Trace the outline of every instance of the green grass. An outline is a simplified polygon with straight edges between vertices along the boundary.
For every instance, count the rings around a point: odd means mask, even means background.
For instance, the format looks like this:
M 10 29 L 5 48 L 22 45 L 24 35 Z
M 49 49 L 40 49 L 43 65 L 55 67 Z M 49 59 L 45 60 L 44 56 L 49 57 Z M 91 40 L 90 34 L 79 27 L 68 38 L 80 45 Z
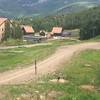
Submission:
M 40 46 L 38 46 L 30 48 L 18 48 L 12 49 L 0 50 L 0 72 L 1 72 L 12 69 L 19 67 L 28 66 L 30 64 L 34 63 L 34 60 L 37 59 L 37 61 L 43 60 L 44 59 L 54 53 L 56 49 L 60 46 L 64 45 L 73 44 L 77 42 L 74 40 L 69 40 L 63 39 L 65 40 L 60 40 L 50 41 L 48 42 L 52 43 L 52 45 Z
M 20 48 L 14 49 L 0 50 L 0 69 L 1 73 L 3 71 L 12 69 L 16 67 L 21 67 L 25 65 L 28 65 L 34 63 L 34 60 L 37 59 L 37 61 L 41 60 L 42 58 L 42 60 L 46 57 L 52 54 L 53 52 L 54 54 L 55 48 L 54 46 L 49 46 L 49 45 L 47 46 L 38 46 L 30 48 Z
M 100 35 L 97 36 L 88 40 L 85 40 L 85 42 L 100 42 Z
M 49 42 L 56 46 L 60 46 L 67 45 L 71 45 L 82 42 L 77 40 L 76 38 L 76 40 L 72 39 L 74 40 L 68 39 L 58 39 L 56 40 L 51 40 L 47 41 Z
M 31 44 L 35 44 L 37 43 L 33 43 L 28 41 L 24 41 L 20 39 L 9 39 L 6 41 L 4 41 L 0 43 L 0 46 L 13 46 L 26 45 Z M 55 44 L 56 42 L 57 44 L 61 42 L 63 44 L 65 44 L 69 42 L 69 44 L 74 42 L 78 42 L 77 41 L 68 39 L 60 39 L 56 40 L 51 40 L 41 41 L 44 43 L 51 42 Z
M 22 45 L 33 44 L 30 42 L 24 41 L 20 39 L 9 39 L 6 41 L 4 41 L 0 43 L 0 46 L 13 46 Z
M 37 81 L 38 82 L 33 82 L 29 84 L 25 85 L 8 86 L 4 86 L 0 87 L 0 91 L 3 91 L 0 93 L 4 93 L 6 97 L 3 97 L 5 98 L 1 100 L 11 100 L 12 97 L 12 100 L 13 100 L 17 97 L 20 97 L 22 93 L 23 94 L 30 94 L 35 95 L 35 92 L 33 91 L 39 91 L 41 95 L 43 93 L 48 93 L 48 92 L 53 90 L 54 91 L 58 91 L 62 93 L 63 93 L 60 97 L 59 95 L 54 99 L 51 100 L 100 100 L 100 91 L 96 90 L 91 92 L 89 91 L 82 90 L 78 87 L 81 85 L 93 84 L 96 88 L 100 88 L 100 50 L 87 50 L 82 52 L 78 54 L 75 54 L 73 58 L 63 66 L 61 71 L 57 71 L 56 73 L 49 76 L 49 75 L 44 78 L 42 78 Z M 62 84 L 58 83 L 50 83 L 49 80 L 55 78 L 60 75 L 61 75 L 67 80 L 69 80 L 69 83 Z M 41 80 L 45 82 L 46 83 L 39 83 L 38 81 L 42 81 Z M 86 66 L 86 64 L 92 65 L 90 66 Z M 38 98 L 37 100 L 39 100 Z

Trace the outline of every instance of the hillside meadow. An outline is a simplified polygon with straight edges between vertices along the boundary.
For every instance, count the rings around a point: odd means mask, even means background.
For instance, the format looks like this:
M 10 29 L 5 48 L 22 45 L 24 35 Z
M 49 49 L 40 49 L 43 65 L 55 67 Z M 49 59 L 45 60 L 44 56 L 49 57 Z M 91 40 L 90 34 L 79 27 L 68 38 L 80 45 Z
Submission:
M 10 69 L 25 67 L 26 65 L 26 67 L 32 64 L 34 64 L 35 59 L 38 61 L 44 60 L 45 59 L 54 53 L 59 46 L 68 45 L 78 43 L 77 40 L 62 39 L 60 40 L 52 40 L 47 42 L 53 44 L 51 45 L 41 46 L 37 46 L 29 48 L 19 47 L 20 48 L 10 49 L 6 49 L 2 50 L 1 48 L 0 53 L 0 72 L 1 72 L 8 70 L 12 70 Z
M 70 61 L 65 63 L 65 65 L 62 65 L 62 70 L 56 72 L 51 75 L 45 76 L 37 81 L 29 83 L 30 84 L 25 85 L 21 84 L 23 85 L 4 86 L 1 86 L 0 89 L 1 92 L 0 93 L 2 96 L 2 100 L 22 100 L 26 98 L 28 99 L 26 100 L 100 100 L 100 66 L 100 50 L 85 50 L 87 51 L 83 51 L 80 53 L 76 53 Z M 69 82 L 64 83 L 56 82 L 57 83 L 49 81 L 55 79 L 59 76 L 60 76 L 64 78 L 64 79 Z M 46 99 L 40 99 L 44 97 Z

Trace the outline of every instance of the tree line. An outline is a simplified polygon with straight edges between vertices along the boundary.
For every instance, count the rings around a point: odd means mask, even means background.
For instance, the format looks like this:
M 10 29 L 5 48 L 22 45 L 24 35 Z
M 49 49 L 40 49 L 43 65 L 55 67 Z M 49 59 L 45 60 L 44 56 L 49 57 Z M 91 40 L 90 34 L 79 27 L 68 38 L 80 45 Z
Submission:
M 21 29 L 20 24 L 16 24 L 15 22 L 11 22 L 7 21 L 5 24 L 5 34 L 3 39 L 1 40 L 3 41 L 7 41 L 9 39 L 13 39 L 11 38 L 16 39 L 21 39 L 23 34 L 22 30 Z

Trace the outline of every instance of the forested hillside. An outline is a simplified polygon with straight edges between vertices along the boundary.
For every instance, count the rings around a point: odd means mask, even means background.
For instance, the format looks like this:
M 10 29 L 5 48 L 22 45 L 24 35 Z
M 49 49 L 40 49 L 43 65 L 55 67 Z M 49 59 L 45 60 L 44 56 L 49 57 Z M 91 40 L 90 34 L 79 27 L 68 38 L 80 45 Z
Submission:
M 9 18 L 16 17 L 31 16 L 45 16 L 57 13 L 69 13 L 81 11 L 81 10 L 90 8 L 98 6 L 100 4 L 100 0 L 0 0 L 0 16 L 11 17 Z
M 70 14 L 59 14 L 54 16 L 42 17 L 34 18 L 30 17 L 29 19 L 29 17 L 25 18 L 17 19 L 18 22 L 22 24 L 28 24 L 32 25 L 35 30 L 38 31 L 42 29 L 44 29 L 48 31 L 51 31 L 52 27 L 56 26 L 60 26 L 64 28 L 65 29 L 73 29 L 77 28 L 81 29 L 81 35 L 80 33 L 81 39 L 88 39 L 95 36 L 100 34 L 99 31 L 100 33 L 100 7 L 96 7 L 94 8 L 90 8 L 92 9 L 82 11 L 82 12 Z

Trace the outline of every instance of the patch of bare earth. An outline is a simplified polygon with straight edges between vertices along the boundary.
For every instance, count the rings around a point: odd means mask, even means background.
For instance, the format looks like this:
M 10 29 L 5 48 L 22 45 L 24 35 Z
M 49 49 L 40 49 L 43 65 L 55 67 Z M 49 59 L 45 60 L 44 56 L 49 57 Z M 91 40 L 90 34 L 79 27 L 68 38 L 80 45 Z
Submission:
M 57 98 L 58 97 L 64 95 L 64 93 L 60 91 L 50 90 L 52 91 L 48 91 L 47 93 L 40 94 L 40 100 L 56 100 Z
M 0 100 L 2 100 L 5 96 L 5 94 L 1 92 L 0 93 Z
M 31 96 L 30 95 L 22 94 L 21 96 L 16 98 L 16 100 L 31 100 Z
M 90 66 L 92 65 L 88 64 L 83 65 L 86 67 L 92 67 Z
M 18 97 L 14 100 L 54 100 L 59 96 L 61 96 L 65 94 L 59 91 L 56 91 L 52 90 L 47 92 L 41 93 L 38 92 L 40 91 L 35 91 L 35 95 L 34 93 L 32 94 L 23 94 L 19 97 Z
M 55 83 L 69 83 L 69 80 L 59 79 L 60 80 L 56 79 L 52 79 L 51 81 L 50 79 L 50 82 Z
M 63 95 L 63 93 L 58 91 L 50 91 L 48 94 L 48 100 L 53 100 L 57 98 L 59 96 Z
M 95 86 L 93 85 L 81 85 L 80 88 L 82 90 L 88 91 L 92 92 L 95 91 Z

